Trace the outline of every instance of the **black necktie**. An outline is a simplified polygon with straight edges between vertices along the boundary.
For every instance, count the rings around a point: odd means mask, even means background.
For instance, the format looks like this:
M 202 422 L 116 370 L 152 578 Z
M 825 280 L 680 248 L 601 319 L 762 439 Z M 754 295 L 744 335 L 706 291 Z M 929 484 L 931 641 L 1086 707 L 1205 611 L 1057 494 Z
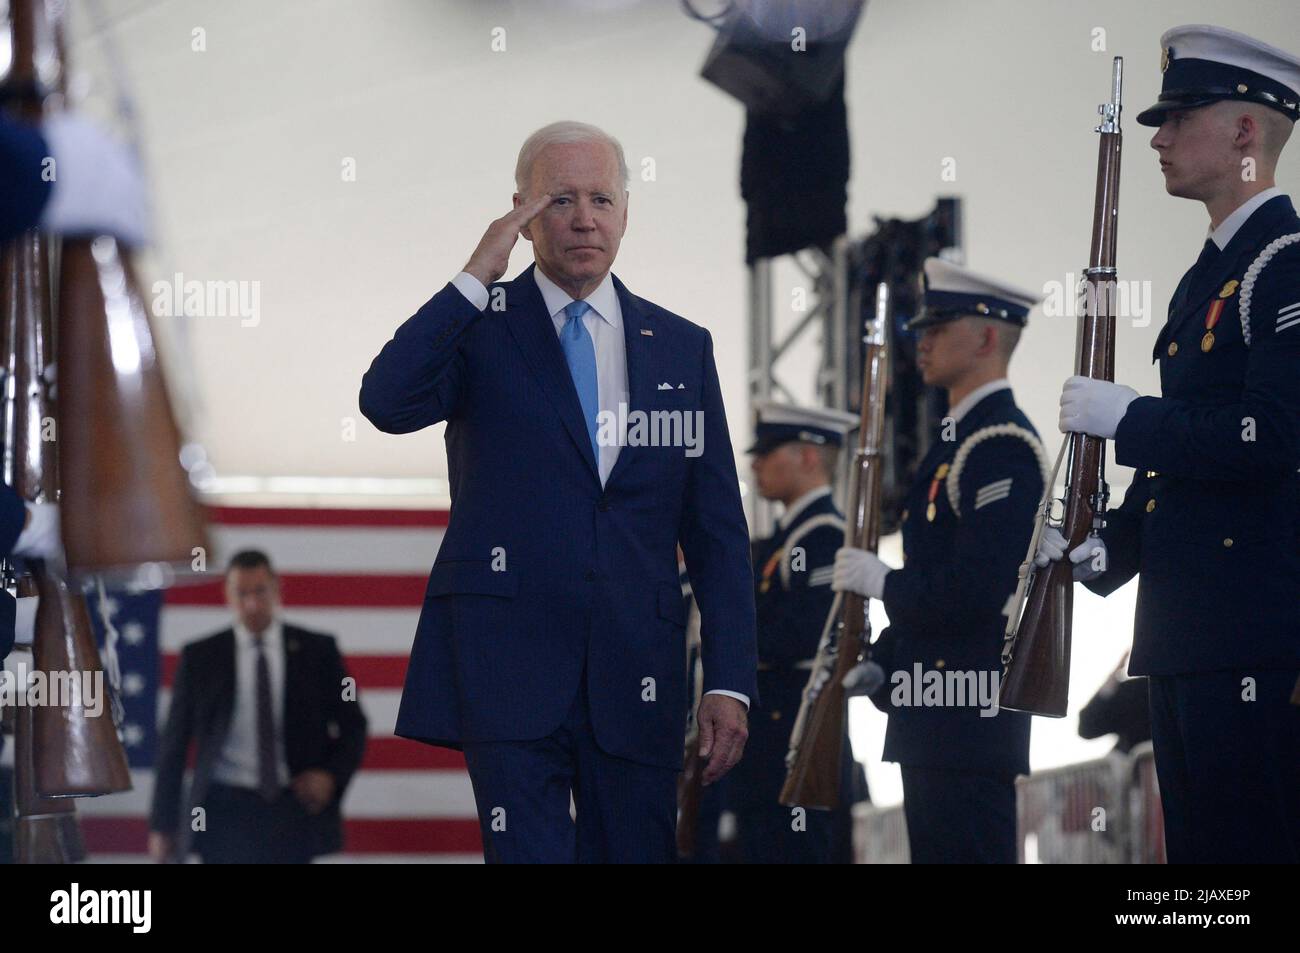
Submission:
M 261 636 L 255 636 L 254 643 L 257 654 L 256 671 L 256 720 L 258 767 L 258 789 L 264 799 L 270 802 L 276 800 L 279 795 L 279 784 L 275 752 L 275 728 L 270 680 L 269 666 Z
M 1204 280 L 1217 261 L 1220 251 L 1212 239 L 1207 238 L 1200 255 L 1195 263 L 1184 278 L 1174 311 L 1178 312 L 1193 293 L 1200 282 Z

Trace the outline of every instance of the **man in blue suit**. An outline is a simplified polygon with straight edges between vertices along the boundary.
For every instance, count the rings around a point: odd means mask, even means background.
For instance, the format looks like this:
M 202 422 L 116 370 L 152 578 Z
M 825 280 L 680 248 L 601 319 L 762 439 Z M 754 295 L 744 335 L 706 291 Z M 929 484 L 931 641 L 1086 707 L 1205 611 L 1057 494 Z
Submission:
M 396 727 L 400 736 L 464 750 L 478 808 L 486 858 L 493 862 L 668 862 L 674 857 L 675 785 L 682 763 L 686 707 L 685 620 L 675 552 L 679 540 L 702 618 L 704 697 L 698 712 L 706 784 L 718 780 L 740 759 L 747 734 L 747 705 L 756 694 L 755 620 L 747 532 L 709 332 L 628 291 L 610 271 L 627 223 L 627 171 L 620 144 L 597 128 L 567 121 L 542 128 L 525 142 L 518 156 L 514 209 L 491 225 L 463 270 L 398 329 L 363 377 L 359 404 L 364 415 L 384 433 L 410 433 L 444 420 L 452 503 L 448 527 L 429 580 Z M 533 244 L 536 263 L 510 282 L 499 282 L 520 233 Z

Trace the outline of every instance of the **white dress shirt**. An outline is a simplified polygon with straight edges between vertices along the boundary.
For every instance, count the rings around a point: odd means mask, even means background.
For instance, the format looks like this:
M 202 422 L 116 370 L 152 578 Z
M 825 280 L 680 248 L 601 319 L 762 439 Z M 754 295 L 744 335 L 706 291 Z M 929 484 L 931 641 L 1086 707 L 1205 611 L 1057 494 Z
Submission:
M 952 418 L 955 423 L 959 423 L 964 416 L 978 403 L 986 397 L 1001 390 L 1010 388 L 1010 381 L 1005 378 L 999 378 L 981 385 L 973 390 L 954 406 L 949 409 L 947 416 Z
M 1208 236 L 1222 252 L 1242 226 L 1258 208 L 1273 198 L 1285 194 L 1275 186 L 1264 190 L 1249 199 L 1223 220 L 1218 227 L 1210 230 Z
M 625 419 L 627 415 L 618 415 L 619 404 L 628 404 L 629 390 L 626 363 L 626 345 L 621 308 L 611 276 L 608 272 L 600 285 L 584 299 L 591 307 L 581 318 L 593 341 L 596 361 L 598 392 L 598 411 L 611 414 L 613 420 Z M 575 300 L 544 274 L 540 268 L 535 268 L 533 273 L 555 328 L 558 337 L 567 321 L 564 309 Z M 488 303 L 488 290 L 473 276 L 462 272 L 452 282 L 481 312 Z M 599 446 L 598 473 L 603 486 L 617 461 L 624 436 L 619 433 L 617 441 Z
M 629 389 L 626 364 L 626 345 L 621 308 L 611 273 L 607 273 L 598 287 L 584 299 L 591 306 L 581 319 L 592 338 L 595 350 L 598 384 L 598 411 L 612 413 L 615 420 L 626 419 L 618 413 L 619 403 L 629 403 Z M 556 330 L 557 338 L 568 320 L 563 311 L 574 299 L 544 274 L 540 267 L 535 267 L 533 274 Z M 479 310 L 483 311 L 489 302 L 489 293 L 479 280 L 466 272 L 460 272 L 450 282 Z M 625 435 L 620 433 L 617 441 L 599 447 L 598 472 L 603 487 L 617 460 Z M 741 693 L 724 690 L 713 690 L 705 694 L 723 694 L 740 700 L 748 707 L 749 697 Z
M 254 789 L 259 787 L 256 678 L 257 654 L 252 633 L 240 623 L 234 626 L 235 640 L 235 695 L 229 729 L 213 771 L 213 779 L 222 784 Z M 289 784 L 289 774 L 284 755 L 283 725 L 284 699 L 284 643 L 281 623 L 277 618 L 262 635 L 270 675 L 272 706 L 275 719 L 276 756 L 277 772 L 282 786 Z

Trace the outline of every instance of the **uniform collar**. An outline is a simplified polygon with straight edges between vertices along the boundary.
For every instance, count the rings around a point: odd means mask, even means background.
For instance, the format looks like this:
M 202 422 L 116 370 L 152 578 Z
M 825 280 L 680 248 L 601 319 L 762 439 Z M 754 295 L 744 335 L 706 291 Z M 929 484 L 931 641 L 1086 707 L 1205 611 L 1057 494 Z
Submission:
M 583 300 L 587 302 L 595 313 L 614 328 L 620 328 L 619 318 L 621 313 L 616 290 L 613 283 L 612 272 L 608 272 L 596 289 Z M 533 269 L 534 277 L 548 310 L 548 314 L 554 319 L 575 299 L 546 276 L 539 266 Z
M 949 410 L 947 416 L 952 418 L 954 423 L 958 423 L 981 401 L 992 394 L 1011 387 L 1009 380 L 1004 377 L 988 382 L 978 387 L 969 393 L 956 405 Z
M 1219 251 L 1223 251 L 1240 229 L 1256 210 L 1272 199 L 1285 194 L 1278 187 L 1274 186 L 1260 192 L 1246 201 L 1235 210 L 1216 228 L 1208 231 L 1208 238 L 1213 241 Z
M 789 528 L 798 516 L 816 501 L 831 494 L 831 488 L 827 485 L 823 485 L 805 493 L 788 506 L 778 521 L 778 528 L 783 531 Z

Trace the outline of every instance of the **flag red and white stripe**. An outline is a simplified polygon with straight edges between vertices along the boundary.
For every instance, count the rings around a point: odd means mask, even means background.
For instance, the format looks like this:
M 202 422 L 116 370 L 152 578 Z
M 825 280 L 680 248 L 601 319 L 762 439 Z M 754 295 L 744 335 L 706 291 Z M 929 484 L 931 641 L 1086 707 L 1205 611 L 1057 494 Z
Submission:
M 355 679 L 370 726 L 365 759 L 344 800 L 345 851 L 329 861 L 481 861 L 481 845 L 470 784 L 461 754 L 394 737 L 393 732 L 409 653 L 428 576 L 447 522 L 447 511 L 221 508 L 210 509 L 214 554 L 209 566 L 219 574 L 229 556 L 244 547 L 267 551 L 281 578 L 285 621 L 334 635 Z M 146 849 L 152 770 L 136 770 L 134 791 L 78 802 L 88 848 L 96 861 L 141 859 Z M 208 584 L 173 588 L 166 595 L 161 614 L 162 685 L 158 717 L 164 720 L 179 653 L 184 644 L 231 625 L 219 580 Z

